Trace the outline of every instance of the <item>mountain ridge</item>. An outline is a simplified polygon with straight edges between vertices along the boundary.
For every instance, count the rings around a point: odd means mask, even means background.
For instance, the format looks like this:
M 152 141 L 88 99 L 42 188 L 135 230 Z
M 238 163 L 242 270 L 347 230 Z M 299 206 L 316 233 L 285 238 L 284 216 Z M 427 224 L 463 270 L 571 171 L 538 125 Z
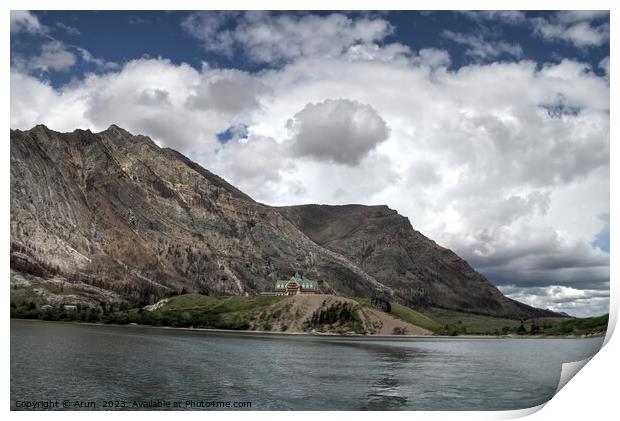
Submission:
M 454 310 L 514 318 L 557 316 L 554 312 L 534 308 L 507 298 L 485 278 L 449 249 L 440 246 L 414 229 L 408 219 L 385 205 L 307 205 L 274 207 L 257 202 L 222 178 L 174 150 L 160 147 L 147 136 L 134 135 L 115 125 L 98 133 L 80 129 L 67 133 L 60 133 L 39 125 L 27 131 L 11 130 L 11 257 L 12 279 L 43 285 L 50 279 L 64 279 L 72 288 L 85 285 L 114 293 L 116 299 L 135 304 L 150 304 L 165 296 L 182 290 L 212 294 L 254 294 L 272 288 L 274 279 L 299 271 L 320 280 L 320 291 L 351 296 L 382 296 L 412 307 L 435 306 Z

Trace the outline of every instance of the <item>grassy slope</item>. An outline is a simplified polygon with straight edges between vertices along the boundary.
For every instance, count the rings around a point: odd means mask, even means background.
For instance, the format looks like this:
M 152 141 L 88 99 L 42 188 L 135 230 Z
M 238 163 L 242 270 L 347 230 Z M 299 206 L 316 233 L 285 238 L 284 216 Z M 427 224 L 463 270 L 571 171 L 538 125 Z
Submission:
M 434 332 L 441 328 L 441 325 L 434 320 L 417 311 L 405 306 L 395 303 L 390 303 L 391 310 L 389 314 L 398 319 L 429 330 Z M 372 307 L 368 298 L 354 298 L 361 306 Z
M 484 335 L 507 334 L 515 334 L 521 324 L 520 320 L 496 318 L 488 316 L 465 313 L 433 308 L 425 310 L 424 314 L 440 324 L 440 328 L 433 331 L 438 334 L 448 335 L 477 334 Z M 534 322 L 539 328 L 537 335 L 581 335 L 599 333 L 606 331 L 608 315 L 592 318 L 541 318 L 526 320 L 522 324 L 529 335 Z
M 547 335 L 581 335 L 602 333 L 606 331 L 607 329 L 609 315 L 607 314 L 602 316 L 596 317 L 566 320 L 549 328 L 541 329 L 540 333 Z
M 520 321 L 509 319 L 496 318 L 488 316 L 465 313 L 442 309 L 437 309 L 433 308 L 425 311 L 425 315 L 434 320 L 438 323 L 440 328 L 438 333 L 445 334 L 452 334 L 455 332 L 458 334 L 490 334 L 501 333 L 505 326 L 511 329 L 517 329 L 520 325 Z
M 269 306 L 278 302 L 285 297 L 281 296 L 254 296 L 250 297 L 236 296 L 208 296 L 197 294 L 188 294 L 172 297 L 162 308 L 166 310 L 203 310 L 212 311 L 216 313 L 230 313 L 228 312 L 247 314 L 251 313 L 258 309 Z
M 150 312 L 155 319 L 161 318 L 163 323 L 175 323 L 180 326 L 189 325 L 198 325 L 208 327 L 228 329 L 248 329 L 253 322 L 258 318 L 259 314 L 285 297 L 275 296 L 256 296 L 248 297 L 236 296 L 222 297 L 206 296 L 198 294 L 188 294 L 180 296 L 173 297 L 160 309 Z
M 396 303 L 391 303 L 391 309 L 390 314 L 395 317 L 402 320 L 407 322 L 424 328 L 429 330 L 433 332 L 437 331 L 441 326 L 438 322 L 426 316 L 425 315 L 410 308 Z
M 142 309 L 119 311 L 106 315 L 89 309 L 84 320 L 84 310 L 79 314 L 68 312 L 58 315 L 52 314 L 33 305 L 32 291 L 28 289 L 11 290 L 11 317 L 41 318 L 57 320 L 103 321 L 113 323 L 138 323 L 173 326 L 196 326 L 227 329 L 252 329 L 269 330 L 272 319 L 277 319 L 282 309 L 273 311 L 270 307 L 287 297 L 279 296 L 254 296 L 250 297 L 234 296 L 208 296 L 197 294 L 189 294 L 172 297 L 165 305 L 154 311 L 146 311 Z M 522 322 L 518 320 L 504 319 L 440 309 L 428 309 L 420 312 L 396 303 L 391 303 L 391 315 L 396 318 L 432 331 L 436 334 L 447 335 L 479 334 L 484 335 L 507 334 L 516 334 Z M 539 335 L 584 335 L 602 333 L 607 329 L 608 315 L 598 317 L 579 319 L 553 318 L 535 319 Z M 370 300 L 365 298 L 354 298 L 361 306 L 370 306 Z M 532 320 L 526 320 L 523 324 L 527 335 L 531 332 Z

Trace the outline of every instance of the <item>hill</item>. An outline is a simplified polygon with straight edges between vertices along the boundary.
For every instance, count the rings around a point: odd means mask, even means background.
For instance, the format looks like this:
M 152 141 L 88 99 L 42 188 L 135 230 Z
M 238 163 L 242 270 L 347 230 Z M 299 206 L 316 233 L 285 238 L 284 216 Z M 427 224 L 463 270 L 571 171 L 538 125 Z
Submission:
M 101 322 L 119 324 L 134 323 L 159 326 L 205 328 L 267 332 L 351 334 L 368 335 L 431 335 L 431 331 L 398 318 L 370 306 L 363 305 L 352 299 L 331 295 L 261 296 L 248 297 L 234 296 L 206 296 L 198 294 L 187 294 L 173 297 L 142 308 L 113 311 L 109 312 L 87 308 L 67 308 L 63 306 L 35 308 L 28 308 L 23 306 L 12 308 L 12 317 L 65 321 Z
M 188 294 L 166 298 L 154 304 L 138 308 L 91 307 L 62 305 L 63 304 L 37 306 L 31 301 L 25 301 L 15 294 L 11 295 L 11 317 L 43 320 L 145 325 L 193 328 L 203 328 L 267 332 L 349 334 L 374 335 L 421 335 L 460 336 L 464 335 L 515 336 L 579 336 L 600 335 L 606 332 L 609 315 L 587 318 L 535 318 L 522 321 L 429 308 L 424 314 L 405 306 L 393 303 L 386 308 L 366 298 L 350 298 L 330 295 L 264 296 L 207 296 L 199 294 Z

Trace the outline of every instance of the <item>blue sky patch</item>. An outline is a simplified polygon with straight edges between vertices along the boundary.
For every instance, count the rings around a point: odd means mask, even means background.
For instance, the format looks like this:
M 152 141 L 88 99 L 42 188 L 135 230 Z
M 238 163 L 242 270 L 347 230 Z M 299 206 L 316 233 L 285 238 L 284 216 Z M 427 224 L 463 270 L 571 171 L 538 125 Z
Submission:
M 609 214 L 601 216 L 601 219 L 605 220 L 606 224 L 604 228 L 596 235 L 595 239 L 592 243 L 593 246 L 600 249 L 608 254 L 610 253 L 610 229 Z
M 220 143 L 224 144 L 234 139 L 235 140 L 243 139 L 247 138 L 248 134 L 248 126 L 244 124 L 237 124 L 239 125 L 232 126 L 221 132 L 217 134 L 217 138 Z

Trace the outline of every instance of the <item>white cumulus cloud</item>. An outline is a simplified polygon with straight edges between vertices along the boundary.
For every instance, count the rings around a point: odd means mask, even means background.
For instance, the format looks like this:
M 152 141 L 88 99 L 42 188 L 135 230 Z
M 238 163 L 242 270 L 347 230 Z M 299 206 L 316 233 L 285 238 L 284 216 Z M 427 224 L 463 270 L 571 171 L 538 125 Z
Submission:
M 518 58 L 523 57 L 523 51 L 520 45 L 499 40 L 499 41 L 488 40 L 479 34 L 469 34 L 457 33 L 446 29 L 442 34 L 443 37 L 459 44 L 465 45 L 467 48 L 465 54 L 471 57 L 479 59 L 493 59 L 501 56 L 505 54 Z
M 328 99 L 320 103 L 309 103 L 300 111 L 295 114 L 286 124 L 291 133 L 290 147 L 294 156 L 307 157 L 349 165 L 359 164 L 360 160 L 379 144 L 387 139 L 389 135 L 389 130 L 385 122 L 377 112 L 369 105 L 346 99 Z
M 35 70 L 48 71 L 65 71 L 71 68 L 77 61 L 76 55 L 67 49 L 63 43 L 58 41 L 51 41 L 42 45 L 40 54 L 30 59 L 28 66 Z
M 40 22 L 38 18 L 32 13 L 28 11 L 11 10 L 10 15 L 10 30 L 11 34 L 16 34 L 22 32 L 26 32 L 36 34 L 44 34 L 48 32 L 48 28 Z
M 205 50 L 220 52 L 232 55 L 237 48 L 255 62 L 272 64 L 301 57 L 318 56 L 323 57 L 339 55 L 353 45 L 371 44 L 382 39 L 394 30 L 388 21 L 382 19 L 352 18 L 340 13 L 333 13 L 324 17 L 311 14 L 276 14 L 265 12 L 245 12 L 241 13 L 212 11 L 191 14 L 182 24 L 187 32 L 202 42 Z
M 599 46 L 609 40 L 609 25 L 606 23 L 600 23 L 594 22 L 594 20 L 608 15 L 607 11 L 563 11 L 557 13 L 554 17 L 550 18 L 539 17 L 532 20 L 535 33 L 548 40 L 559 40 L 571 43 L 580 48 Z

